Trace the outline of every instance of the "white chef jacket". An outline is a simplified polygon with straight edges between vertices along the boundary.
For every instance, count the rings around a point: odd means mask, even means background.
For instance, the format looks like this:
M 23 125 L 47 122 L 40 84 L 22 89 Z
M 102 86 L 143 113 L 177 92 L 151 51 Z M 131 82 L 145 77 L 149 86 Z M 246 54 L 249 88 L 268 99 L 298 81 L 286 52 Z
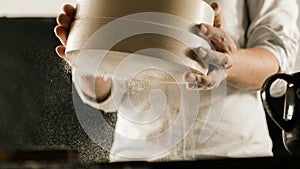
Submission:
M 272 156 L 272 142 L 269 135 L 264 111 L 260 100 L 259 91 L 246 91 L 227 86 L 225 98 L 220 96 L 213 95 L 211 91 L 204 91 L 200 92 L 199 97 L 198 111 L 193 121 L 193 125 L 187 124 L 181 120 L 181 125 L 166 135 L 157 140 L 151 138 L 163 133 L 175 123 L 180 123 L 180 121 L 176 121 L 180 111 L 180 93 L 174 85 L 158 86 L 163 92 L 167 93 L 166 98 L 168 102 L 161 116 L 147 124 L 137 123 L 128 119 L 124 113 L 120 112 L 125 107 L 117 109 L 112 96 L 101 103 L 95 103 L 86 98 L 80 89 L 77 90 L 83 101 L 95 108 L 100 109 L 106 112 L 113 112 L 118 111 L 118 118 L 115 129 L 115 136 L 111 151 L 110 162 L 123 161 L 135 161 L 139 160 L 152 161 L 179 160 L 188 160 L 208 158 L 243 157 Z M 224 20 L 224 29 L 234 41 L 238 47 L 243 48 L 261 47 L 266 49 L 273 53 L 279 62 L 281 72 L 287 73 L 293 69 L 296 58 L 296 54 L 298 46 L 298 30 L 297 26 L 298 8 L 296 0 L 232 0 L 228 1 L 222 0 L 215 0 L 220 3 Z M 212 112 L 212 104 L 218 103 L 218 99 L 224 101 L 224 106 L 218 110 L 222 111 L 220 120 L 211 122 L 207 120 L 208 115 Z M 202 132 L 208 129 L 213 128 L 217 126 L 208 139 L 204 140 L 199 139 Z M 149 104 L 142 101 L 137 103 L 140 109 L 144 109 L 149 108 Z M 134 92 L 142 94 L 146 88 L 134 87 Z M 172 139 L 180 140 L 168 147 L 167 142 L 172 142 Z M 174 138 L 178 132 L 178 137 L 184 136 L 182 139 Z M 211 102 L 212 96 L 216 99 L 215 103 Z M 75 87 L 78 82 L 74 81 Z M 137 97 L 136 101 L 142 98 Z M 184 129 L 186 127 L 190 128 L 188 130 Z M 208 4 L 212 1 L 207 0 Z

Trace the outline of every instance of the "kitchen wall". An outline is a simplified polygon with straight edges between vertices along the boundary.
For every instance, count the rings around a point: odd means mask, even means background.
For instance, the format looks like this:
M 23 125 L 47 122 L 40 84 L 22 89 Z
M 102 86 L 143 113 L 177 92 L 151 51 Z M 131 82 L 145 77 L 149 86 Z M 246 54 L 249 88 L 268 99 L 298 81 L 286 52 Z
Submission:
M 6 16 L 7 17 L 55 17 L 61 10 L 61 6 L 65 3 L 76 4 L 76 0 L 0 0 L 0 17 Z
M 297 58 L 296 66 L 294 72 L 299 72 L 300 70 L 300 46 L 299 46 Z M 300 12 L 299 10 L 298 24 L 299 30 L 300 28 Z M 300 0 L 296 0 L 298 1 L 298 6 L 300 6 Z

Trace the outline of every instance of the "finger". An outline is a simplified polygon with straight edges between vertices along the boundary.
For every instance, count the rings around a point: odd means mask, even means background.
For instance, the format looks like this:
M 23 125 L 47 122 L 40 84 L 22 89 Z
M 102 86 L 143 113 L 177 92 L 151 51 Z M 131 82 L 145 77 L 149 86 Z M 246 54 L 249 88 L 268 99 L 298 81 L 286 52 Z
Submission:
M 208 74 L 208 75 L 212 80 L 213 78 L 213 87 L 218 87 L 222 81 L 226 79 L 226 71 L 225 71 L 222 69 L 215 69 Z
M 221 41 L 218 43 L 221 43 L 222 37 L 223 39 L 226 33 L 220 29 L 207 24 L 201 23 L 203 24 L 198 25 L 199 30 L 199 34 L 206 37 L 212 41 Z
M 214 27 L 221 28 L 222 28 L 223 23 L 223 19 L 221 15 L 221 9 L 219 3 L 215 2 L 213 2 L 210 4 L 213 9 L 215 13 L 214 23 Z
M 75 11 L 76 11 L 75 7 L 70 4 L 65 4 L 62 9 L 63 9 L 63 12 L 69 16 L 71 17 L 75 16 Z
M 217 67 L 217 68 L 221 68 L 228 69 L 232 64 L 232 60 L 229 54 L 227 54 L 215 51 L 201 47 L 200 47 L 196 50 L 195 51 L 195 55 L 193 59 L 198 62 L 201 63 L 205 63 L 210 64 Z
M 201 24 L 197 26 L 199 27 L 199 32 L 198 34 L 200 35 L 200 36 L 210 40 L 218 52 L 225 52 L 229 53 L 235 50 L 236 48 L 235 44 L 229 36 L 223 30 L 212 26 L 207 24 Z
M 184 79 L 187 83 L 187 88 L 190 89 L 201 89 L 203 90 L 211 88 L 214 84 L 214 82 L 210 76 L 208 76 L 201 74 L 189 72 L 186 72 L 184 75 Z
M 74 18 L 72 18 L 66 14 L 59 14 L 59 15 L 56 20 L 57 20 L 58 25 L 61 26 L 68 28 L 69 28 L 73 19 Z
M 66 57 L 65 56 L 65 50 L 66 50 L 65 46 L 59 45 L 61 46 L 57 46 L 55 50 L 58 55 L 62 58 Z
M 56 26 L 54 30 L 55 34 L 63 45 L 66 46 L 67 40 L 69 29 L 65 27 L 61 26 Z

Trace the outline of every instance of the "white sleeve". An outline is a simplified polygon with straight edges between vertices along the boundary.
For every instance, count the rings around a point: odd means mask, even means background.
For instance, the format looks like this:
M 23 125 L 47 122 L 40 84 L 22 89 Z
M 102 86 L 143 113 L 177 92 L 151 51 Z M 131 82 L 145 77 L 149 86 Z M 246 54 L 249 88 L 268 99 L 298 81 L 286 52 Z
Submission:
M 83 103 L 87 104 L 96 109 L 99 109 L 107 113 L 116 112 L 117 112 L 117 110 L 113 100 L 112 94 L 110 94 L 110 95 L 106 100 L 99 102 L 95 97 L 89 96 L 83 92 L 82 88 L 83 87 L 79 85 L 83 79 L 75 76 L 74 71 L 72 71 L 72 81 L 79 96 Z
M 298 5 L 296 0 L 247 0 L 250 24 L 247 34 L 247 40 L 248 38 L 247 46 L 248 48 L 255 47 L 261 47 L 267 49 L 275 55 L 277 59 L 280 66 L 280 72 L 288 73 L 293 70 L 297 56 L 299 35 L 297 23 L 298 15 Z

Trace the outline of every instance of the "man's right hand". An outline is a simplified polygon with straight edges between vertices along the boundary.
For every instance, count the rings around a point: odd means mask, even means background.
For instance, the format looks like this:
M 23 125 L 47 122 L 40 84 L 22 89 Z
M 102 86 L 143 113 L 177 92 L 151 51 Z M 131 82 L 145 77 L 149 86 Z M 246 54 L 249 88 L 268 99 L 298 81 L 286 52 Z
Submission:
M 62 8 L 63 12 L 58 15 L 56 19 L 58 25 L 56 26 L 54 30 L 55 34 L 58 38 L 60 41 L 62 45 L 57 46 L 55 50 L 58 55 L 63 58 L 65 57 L 65 53 L 67 40 L 69 33 L 71 23 L 73 22 L 76 10 L 73 6 L 69 4 L 65 4 Z

